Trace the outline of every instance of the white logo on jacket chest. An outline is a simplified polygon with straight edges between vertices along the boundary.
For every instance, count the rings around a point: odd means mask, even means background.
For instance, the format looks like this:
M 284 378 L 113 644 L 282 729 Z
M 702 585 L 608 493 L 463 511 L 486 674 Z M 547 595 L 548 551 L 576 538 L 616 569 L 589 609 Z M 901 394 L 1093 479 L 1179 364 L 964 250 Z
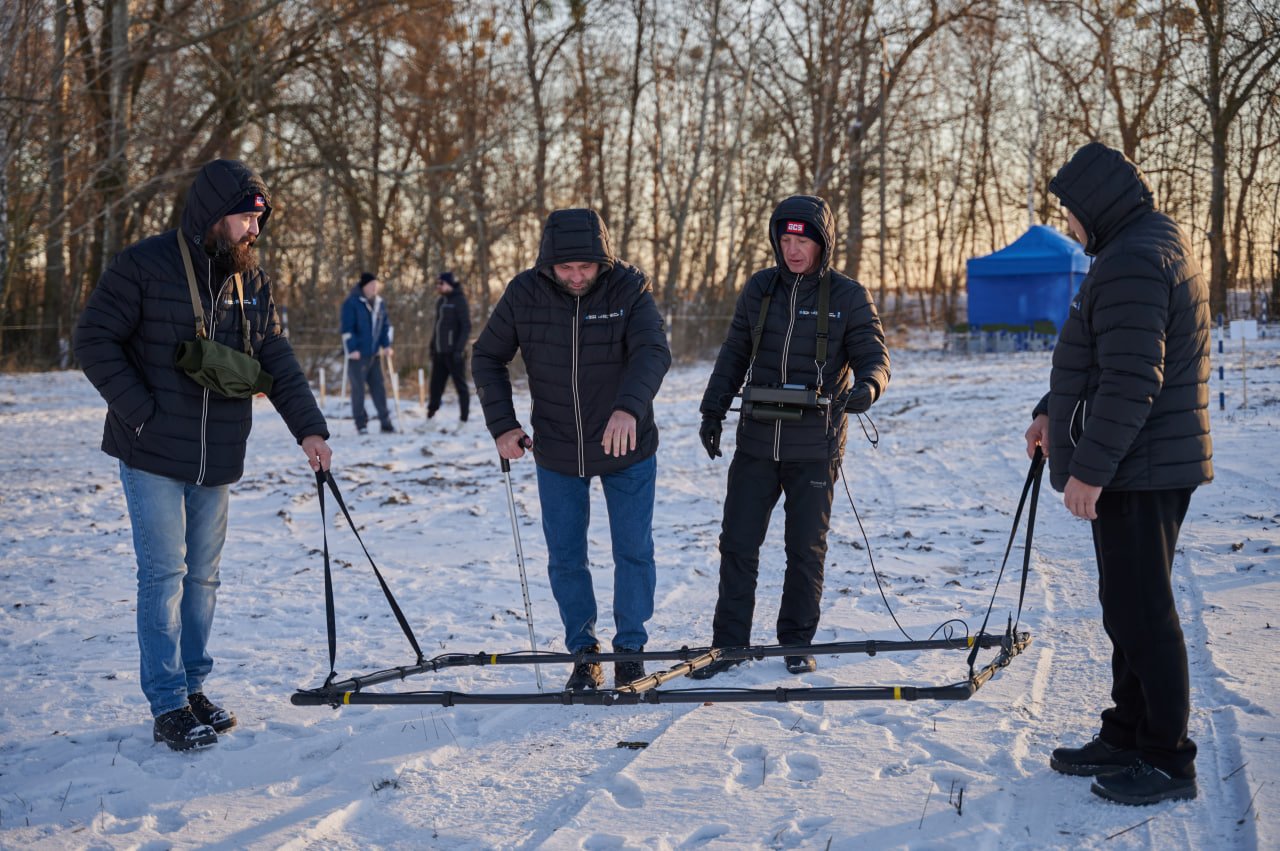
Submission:
M 583 316 L 583 321 L 595 321 L 621 319 L 625 314 L 625 309 L 619 309 L 615 311 L 604 313 L 590 313 Z

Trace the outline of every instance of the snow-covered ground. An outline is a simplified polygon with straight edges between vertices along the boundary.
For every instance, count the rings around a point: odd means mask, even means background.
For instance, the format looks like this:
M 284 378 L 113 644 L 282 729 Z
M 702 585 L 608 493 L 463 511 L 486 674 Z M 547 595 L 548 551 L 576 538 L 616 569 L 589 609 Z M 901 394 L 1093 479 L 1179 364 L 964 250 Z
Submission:
M 1086 779 L 1056 775 L 1046 761 L 1052 746 L 1088 740 L 1107 698 L 1110 656 L 1098 613 L 1089 529 L 1069 516 L 1045 481 L 1022 625 L 1034 638 L 1028 650 L 966 702 L 707 703 L 629 707 L 295 706 L 288 701 L 295 688 L 320 686 L 327 672 L 320 520 L 312 475 L 270 404 L 258 399 L 245 479 L 234 489 L 208 692 L 237 713 L 241 724 L 210 750 L 182 756 L 154 742 L 138 682 L 132 544 L 114 462 L 98 450 L 104 404 L 79 372 L 0 376 L 0 846 L 11 848 L 898 848 L 1280 848 L 1280 606 L 1280 465 L 1275 454 L 1280 407 L 1280 343 L 1250 345 L 1247 408 L 1243 409 L 1238 355 L 1228 344 L 1226 411 L 1213 410 L 1217 480 L 1194 496 L 1174 572 L 1192 662 L 1192 734 L 1199 744 L 1199 800 L 1132 809 L 1095 798 Z M 881 442 L 875 450 L 855 431 L 843 468 L 895 615 L 914 639 L 957 617 L 976 632 L 991 593 L 1028 463 L 1021 438 L 1030 408 L 1048 381 L 1048 353 L 949 357 L 932 350 L 895 350 L 893 385 L 872 412 Z M 440 418 L 426 422 L 415 400 L 402 399 L 401 435 L 356 437 L 345 401 L 328 398 L 337 478 L 365 539 L 428 655 L 529 649 L 504 481 L 491 442 L 478 421 L 459 428 L 451 390 Z M 716 547 L 727 461 L 708 461 L 697 440 L 697 407 L 709 363 L 673 369 L 659 396 L 658 597 L 649 650 L 709 642 L 718 563 Z M 340 677 L 414 661 L 363 556 L 340 516 L 329 528 L 336 569 Z M 901 638 L 877 589 L 853 510 L 838 489 L 819 641 Z M 963 652 L 822 656 L 816 674 L 792 678 L 777 659 L 752 662 L 705 686 L 942 685 L 965 677 Z M 539 647 L 564 649 L 548 585 L 532 462 L 514 462 L 513 478 Z M 532 667 L 484 666 L 413 678 L 378 690 L 535 691 Z M 771 643 L 783 565 L 780 510 L 764 548 L 755 640 Z M 612 596 L 605 508 L 597 490 L 590 538 L 599 600 Z M 1017 604 L 1017 547 L 991 619 L 997 629 Z M 561 686 L 568 666 L 542 665 L 547 689 Z M 600 633 L 612 634 L 606 605 Z

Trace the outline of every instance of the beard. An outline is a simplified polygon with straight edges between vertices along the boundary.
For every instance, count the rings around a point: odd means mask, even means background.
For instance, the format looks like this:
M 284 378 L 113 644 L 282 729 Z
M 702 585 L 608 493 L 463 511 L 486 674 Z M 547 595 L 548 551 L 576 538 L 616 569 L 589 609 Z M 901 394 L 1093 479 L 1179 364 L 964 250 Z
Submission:
M 214 261 L 232 273 L 248 273 L 258 267 L 258 260 L 254 246 L 256 239 L 248 234 L 234 244 L 230 239 L 223 224 L 220 222 L 210 230 L 209 238 L 205 243 L 205 250 Z

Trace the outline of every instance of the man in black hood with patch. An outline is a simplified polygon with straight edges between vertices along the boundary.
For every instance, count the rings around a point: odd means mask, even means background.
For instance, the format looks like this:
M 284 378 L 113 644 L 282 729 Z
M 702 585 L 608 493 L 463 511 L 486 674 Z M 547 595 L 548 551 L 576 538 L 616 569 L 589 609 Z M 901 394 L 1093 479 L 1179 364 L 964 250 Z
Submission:
M 652 404 L 671 361 L 665 328 L 645 273 L 613 256 L 605 223 L 593 209 L 568 209 L 551 212 L 545 223 L 536 265 L 513 278 L 473 346 L 472 372 L 487 425 L 502 459 L 519 459 L 531 445 L 535 460 L 550 583 L 560 611 L 568 651 L 581 654 L 598 653 L 597 610 L 587 552 L 591 478 L 600 477 L 608 511 L 614 564 L 614 652 L 641 652 L 647 640 L 646 622 L 653 614 L 656 574 L 652 533 L 658 439 Z M 522 355 L 532 399 L 532 441 L 514 410 L 509 365 L 518 351 Z M 584 658 L 576 664 L 565 690 L 594 690 L 605 684 L 599 661 Z M 624 659 L 614 661 L 615 684 L 622 685 L 645 676 L 642 660 Z
M 82 368 L 108 404 L 102 449 L 118 461 L 132 528 L 137 565 L 137 631 L 141 660 L 140 684 L 154 716 L 153 737 L 177 751 L 209 746 L 237 722 L 233 714 L 207 699 L 202 686 L 214 663 L 207 650 L 215 606 L 221 554 L 226 535 L 229 486 L 241 477 L 252 416 L 252 389 L 214 389 L 176 361 L 180 348 L 191 349 L 199 335 L 219 352 L 258 366 L 269 378 L 267 396 L 298 442 L 313 470 L 328 469 L 331 460 L 326 423 L 281 326 L 268 277 L 258 265 L 254 245 L 271 212 L 270 193 L 260 177 L 240 161 L 215 160 L 202 167 L 189 190 L 180 228 L 129 246 L 113 259 L 90 296 L 75 331 L 75 351 Z
M 777 626 L 778 643 L 798 648 L 785 662 L 789 672 L 800 674 L 816 670 L 816 660 L 802 649 L 812 642 L 819 622 L 827 535 L 835 485 L 840 472 L 847 434 L 846 413 L 864 414 L 885 390 L 890 379 L 890 360 L 878 314 L 868 291 L 859 283 L 830 268 L 835 237 L 833 217 L 824 199 L 796 194 L 779 203 L 769 221 L 769 237 L 777 264 L 754 274 L 743 289 L 703 398 L 700 437 L 710 458 L 719 457 L 722 423 L 739 390 L 743 401 L 737 431 L 736 450 L 729 469 L 720 545 L 721 561 L 718 599 L 713 626 L 714 647 L 749 646 L 760 555 L 772 510 L 784 493 L 787 564 Z M 721 659 L 691 674 L 703 680 L 741 663 L 738 659 Z
M 1093 793 L 1127 805 L 1196 797 L 1195 744 L 1188 736 L 1190 689 L 1186 649 L 1170 579 L 1177 540 L 1193 491 L 1213 478 L 1209 417 L 1210 321 L 1208 288 L 1185 236 L 1169 217 L 1155 210 L 1152 192 L 1139 169 L 1120 152 L 1094 141 L 1079 149 L 1048 185 L 1064 207 L 1070 230 L 1095 260 L 1072 303 L 1053 355 L 1048 393 L 1036 407 L 1024 440 L 1030 457 L 1038 446 L 1048 457 L 1051 481 L 1074 516 L 1091 521 L 1104 627 L 1112 643 L 1113 707 L 1101 712 L 1101 732 L 1086 746 L 1053 750 L 1050 766 L 1063 773 L 1094 777 Z

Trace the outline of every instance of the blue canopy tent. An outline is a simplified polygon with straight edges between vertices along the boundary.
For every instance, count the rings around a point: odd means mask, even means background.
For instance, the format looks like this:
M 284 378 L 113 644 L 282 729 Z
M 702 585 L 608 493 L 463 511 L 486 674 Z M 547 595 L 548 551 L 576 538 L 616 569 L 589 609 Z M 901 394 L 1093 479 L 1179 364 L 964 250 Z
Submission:
M 971 328 L 1012 327 L 1034 328 L 1038 323 L 1051 322 L 1055 330 L 1060 330 L 1067 316 L 1070 303 L 1090 266 L 1090 259 L 1077 242 L 1044 225 L 1034 225 L 1013 243 L 988 255 L 967 260 L 968 320 Z

